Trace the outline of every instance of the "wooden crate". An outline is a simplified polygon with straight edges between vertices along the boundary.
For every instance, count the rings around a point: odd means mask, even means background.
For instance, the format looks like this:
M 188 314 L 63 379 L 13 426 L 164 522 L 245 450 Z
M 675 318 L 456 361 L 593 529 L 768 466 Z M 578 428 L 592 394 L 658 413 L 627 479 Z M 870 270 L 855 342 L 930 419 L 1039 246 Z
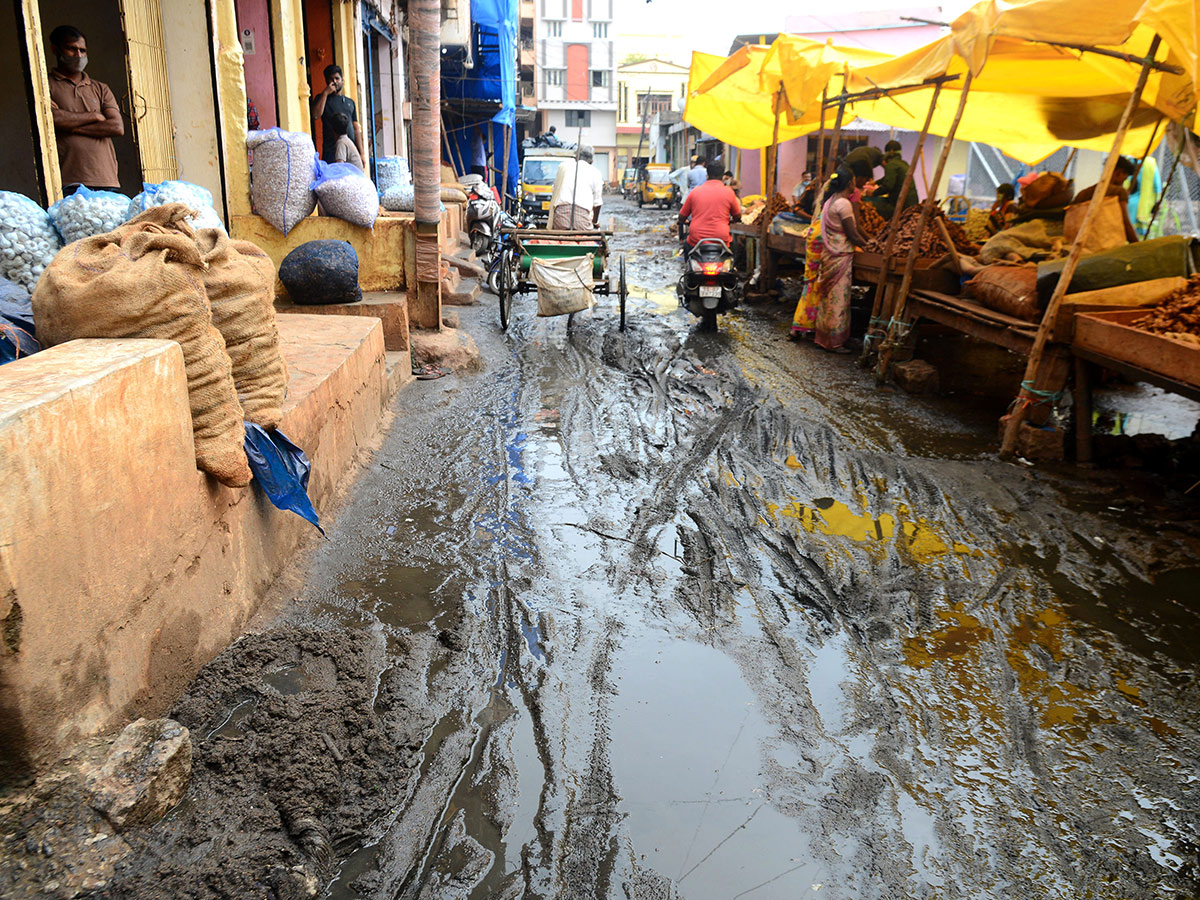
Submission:
M 1096 355 L 1113 359 L 1194 386 L 1200 386 L 1200 345 L 1131 327 L 1130 323 L 1146 315 L 1146 310 L 1126 310 L 1123 311 L 1083 313 L 1076 316 L 1073 346 Z
M 956 272 L 941 260 L 932 260 L 919 258 L 914 269 L 912 285 L 912 289 L 933 291 L 945 294 L 956 295 L 961 294 L 961 282 Z M 881 254 L 859 250 L 854 253 L 854 273 L 856 280 L 875 282 L 885 260 Z M 904 254 L 891 257 L 888 268 L 888 280 L 898 285 L 902 279 L 906 258 Z
M 1070 344 L 1073 337 L 1076 316 L 1083 313 L 1134 309 L 1156 305 L 1171 292 L 1187 283 L 1184 277 L 1169 277 L 1092 291 L 1065 295 L 1060 306 L 1054 323 L 1051 340 Z

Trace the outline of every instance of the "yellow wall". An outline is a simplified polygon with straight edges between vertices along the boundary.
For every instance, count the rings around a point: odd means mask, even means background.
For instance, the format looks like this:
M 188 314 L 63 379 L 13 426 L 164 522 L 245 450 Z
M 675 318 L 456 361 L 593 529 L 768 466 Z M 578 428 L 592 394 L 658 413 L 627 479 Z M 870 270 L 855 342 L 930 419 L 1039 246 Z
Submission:
M 220 107 L 220 131 L 223 153 L 227 208 L 229 217 L 250 214 L 249 171 L 246 141 L 248 126 L 246 114 L 246 95 L 243 65 L 243 54 L 239 40 L 235 5 L 234 0 L 213 0 L 213 31 L 216 55 L 218 103 Z

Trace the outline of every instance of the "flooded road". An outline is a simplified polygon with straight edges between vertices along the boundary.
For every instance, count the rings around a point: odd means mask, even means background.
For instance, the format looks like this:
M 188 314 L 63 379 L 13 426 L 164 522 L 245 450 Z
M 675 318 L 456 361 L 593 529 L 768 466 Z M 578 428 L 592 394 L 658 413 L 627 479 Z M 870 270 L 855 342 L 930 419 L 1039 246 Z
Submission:
M 535 318 L 536 300 L 518 298 L 508 334 L 500 332 L 494 297 L 460 313 L 488 364 L 482 375 L 418 383 L 401 394 L 395 427 L 279 620 L 238 642 L 203 672 L 173 714 L 191 728 L 197 757 L 190 798 L 141 841 L 113 897 L 552 898 L 1148 898 L 1196 896 L 1200 806 L 1198 509 L 1135 501 L 1119 477 L 1079 481 L 993 460 L 994 410 L 877 392 L 851 362 L 783 341 L 788 316 L 775 308 L 743 310 L 706 335 L 673 302 L 677 263 L 665 227 L 672 217 L 615 202 L 616 246 L 627 251 L 634 294 L 625 335 L 609 298 L 573 320 Z

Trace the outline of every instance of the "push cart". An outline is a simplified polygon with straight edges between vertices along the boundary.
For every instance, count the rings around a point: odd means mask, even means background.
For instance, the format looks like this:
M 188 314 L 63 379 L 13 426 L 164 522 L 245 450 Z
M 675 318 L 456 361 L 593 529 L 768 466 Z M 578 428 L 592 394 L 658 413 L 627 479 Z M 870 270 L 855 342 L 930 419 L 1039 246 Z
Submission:
M 615 271 L 610 271 L 609 231 L 534 229 L 518 229 L 504 228 L 502 232 L 502 247 L 499 260 L 499 272 L 496 280 L 502 330 L 507 330 L 510 319 L 512 301 L 515 295 L 536 292 L 537 286 L 530 274 L 533 259 L 560 259 L 593 254 L 592 275 L 592 290 L 594 295 L 606 296 L 616 294 L 618 298 L 620 330 L 625 331 L 627 292 L 626 269 L 624 254 L 617 254 Z

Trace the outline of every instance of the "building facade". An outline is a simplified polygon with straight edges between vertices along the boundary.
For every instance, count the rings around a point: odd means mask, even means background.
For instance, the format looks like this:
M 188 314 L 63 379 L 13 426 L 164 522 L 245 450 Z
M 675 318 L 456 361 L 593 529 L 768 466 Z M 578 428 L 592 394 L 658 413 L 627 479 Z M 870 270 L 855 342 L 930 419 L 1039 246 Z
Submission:
M 652 129 L 653 123 L 668 124 L 673 114 L 678 122 L 678 113 L 686 96 L 689 67 L 666 60 L 652 58 L 619 66 L 617 70 L 617 167 L 622 168 L 656 162 L 680 164 L 678 159 L 672 159 L 657 129 Z
M 613 27 L 613 0 L 537 0 L 538 6 L 535 25 L 536 43 L 536 97 L 543 131 L 554 125 L 560 138 L 568 142 L 580 140 L 594 147 L 596 165 L 609 181 L 616 181 L 616 75 Z

